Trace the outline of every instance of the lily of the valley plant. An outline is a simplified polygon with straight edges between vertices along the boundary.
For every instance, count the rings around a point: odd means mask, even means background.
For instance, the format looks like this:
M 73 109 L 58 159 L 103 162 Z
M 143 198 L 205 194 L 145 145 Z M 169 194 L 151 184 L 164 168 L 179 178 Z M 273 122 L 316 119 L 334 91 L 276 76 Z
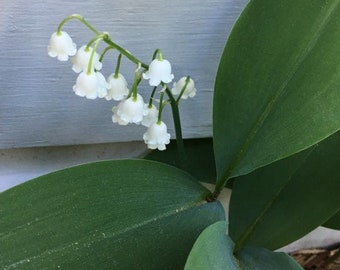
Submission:
M 162 50 L 156 49 L 147 63 L 140 60 L 112 40 L 108 33 L 99 31 L 80 15 L 73 15 L 63 19 L 50 39 L 47 53 L 61 61 L 70 61 L 70 69 L 79 74 L 72 88 L 76 95 L 90 99 L 103 98 L 112 103 L 112 122 L 121 125 L 136 124 L 145 126 L 145 132 L 141 137 L 152 151 L 142 158 L 96 162 L 62 170 L 35 179 L 0 194 L 0 269 L 195 269 L 275 270 L 302 269 L 289 255 L 276 250 L 302 237 L 320 225 L 340 230 L 340 170 L 340 2 L 336 0 L 289 0 L 281 1 L 251 0 L 239 18 L 230 35 L 221 58 L 216 76 L 213 105 L 213 138 L 183 140 L 178 106 L 181 100 L 194 97 L 196 93 L 194 81 L 187 75 L 175 81 L 170 62 L 164 58 Z M 79 20 L 91 33 L 88 44 L 77 46 L 64 28 L 68 20 Z M 167 126 L 162 117 L 163 108 L 171 105 L 176 138 L 171 141 Z M 225 186 L 232 190 L 227 217 L 219 200 Z M 117 55 L 114 71 L 102 64 L 105 54 L 113 52 Z M 133 74 L 122 74 L 120 68 L 123 59 L 136 67 Z M 149 95 L 144 97 L 139 89 L 142 83 L 150 85 Z M 200 182 L 215 183 L 212 192 L 205 188 Z M 104 49 L 99 52 L 99 44 L 105 44 Z

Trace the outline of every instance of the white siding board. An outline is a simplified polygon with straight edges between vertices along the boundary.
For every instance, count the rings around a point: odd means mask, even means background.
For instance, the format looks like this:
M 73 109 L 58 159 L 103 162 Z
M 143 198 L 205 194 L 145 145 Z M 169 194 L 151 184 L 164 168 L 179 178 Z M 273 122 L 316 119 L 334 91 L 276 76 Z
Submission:
M 116 42 L 128 49 L 144 62 L 148 62 L 155 48 L 161 48 L 165 57 L 172 63 L 174 76 L 178 79 L 182 76 L 191 75 L 197 84 L 198 93 L 194 100 L 184 101 L 181 106 L 184 137 L 204 137 L 212 135 L 211 125 L 212 111 L 212 93 L 217 66 L 228 34 L 237 17 L 248 1 L 244 0 L 184 1 L 177 0 L 171 1 L 132 1 L 128 0 L 108 1 L 49 1 L 0 0 L 0 148 L 11 148 L 40 146 L 86 144 L 140 140 L 145 128 L 136 126 L 122 127 L 111 123 L 111 108 L 116 103 L 103 100 L 87 100 L 73 95 L 72 87 L 77 76 L 71 69 L 69 62 L 63 63 L 47 56 L 47 47 L 50 36 L 64 17 L 73 13 L 80 13 L 99 30 L 108 31 Z M 71 34 L 78 46 L 88 41 L 92 34 L 77 21 L 67 24 L 65 30 Z M 116 54 L 104 60 L 103 72 L 106 77 L 113 71 Z M 131 86 L 133 66 L 123 60 L 123 73 Z M 168 113 L 164 116 L 172 131 L 172 121 Z M 150 90 L 146 81 L 141 89 L 145 93 Z

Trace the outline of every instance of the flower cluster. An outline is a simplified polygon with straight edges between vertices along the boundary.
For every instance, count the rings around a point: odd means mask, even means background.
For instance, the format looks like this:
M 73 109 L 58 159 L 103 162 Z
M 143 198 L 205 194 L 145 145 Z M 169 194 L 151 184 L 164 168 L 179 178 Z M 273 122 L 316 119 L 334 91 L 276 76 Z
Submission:
M 167 126 L 162 120 L 162 111 L 165 105 L 170 104 L 178 106 L 180 99 L 185 99 L 195 96 L 196 92 L 194 81 L 189 77 L 183 77 L 179 81 L 174 83 L 171 90 L 167 84 L 171 83 L 174 78 L 172 71 L 170 62 L 164 59 L 160 50 L 156 50 L 152 62 L 148 65 L 144 64 L 137 59 L 130 53 L 113 42 L 107 34 L 98 32 L 79 15 L 73 15 L 63 20 L 59 26 L 57 31 L 51 36 L 48 48 L 48 54 L 52 57 L 56 57 L 61 61 L 67 61 L 71 56 L 72 69 L 78 76 L 74 85 L 73 90 L 76 95 L 90 99 L 103 98 L 107 100 L 114 100 L 120 102 L 112 108 L 113 114 L 112 121 L 121 125 L 125 125 L 133 123 L 147 127 L 147 131 L 143 134 L 143 138 L 149 149 L 155 149 L 164 150 L 170 141 L 170 135 L 167 131 Z M 84 23 L 91 30 L 95 33 L 95 37 L 90 40 L 88 44 L 82 46 L 77 50 L 76 45 L 68 34 L 60 29 L 69 19 L 77 19 Z M 106 79 L 100 71 L 102 68 L 102 61 L 105 54 L 110 49 L 117 50 L 119 54 L 115 71 L 110 74 Z M 133 86 L 129 89 L 127 81 L 123 75 L 119 72 L 121 59 L 124 56 L 137 65 L 134 75 Z M 144 103 L 143 97 L 138 92 L 138 87 L 142 79 L 149 80 L 149 84 L 153 88 L 148 104 Z M 100 41 L 102 41 L 108 45 L 100 56 L 97 52 L 97 48 Z M 164 96 L 165 92 L 169 99 L 165 100 Z M 155 99 L 155 94 L 159 94 L 159 99 Z M 156 102 L 158 102 L 158 106 L 154 106 Z M 162 89 L 157 91 L 158 86 Z

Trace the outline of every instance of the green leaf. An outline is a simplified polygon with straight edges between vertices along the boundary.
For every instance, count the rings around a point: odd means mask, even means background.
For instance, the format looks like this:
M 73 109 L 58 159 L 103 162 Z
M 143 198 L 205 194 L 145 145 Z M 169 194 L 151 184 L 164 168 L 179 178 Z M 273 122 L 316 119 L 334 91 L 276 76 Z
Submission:
M 159 151 L 155 150 L 146 155 L 144 158 L 148 160 L 153 160 L 165 163 L 182 169 L 186 171 L 200 181 L 215 183 L 216 179 L 216 175 L 214 155 L 213 149 L 212 138 L 205 138 L 203 139 L 188 139 L 184 140 L 184 143 L 186 155 L 186 164 L 182 164 L 178 156 L 177 146 L 176 141 L 172 140 L 167 147 L 166 151 Z
M 327 222 L 322 225 L 323 226 L 327 227 L 331 229 L 338 230 L 340 230 L 340 211 L 338 211 L 335 215 L 330 218 Z
M 303 270 L 303 268 L 299 265 L 290 257 L 286 254 L 282 252 L 273 252 L 263 248 L 246 247 L 236 254 L 240 263 L 240 269 L 245 270 L 262 270 L 266 269 L 279 270 Z
M 229 234 L 236 244 L 236 250 L 245 246 L 254 246 L 263 247 L 273 250 L 281 247 L 301 237 L 325 222 L 340 209 L 340 199 L 339 192 L 340 188 L 339 173 L 340 157 L 338 153 L 340 146 L 340 131 L 316 145 L 295 155 L 259 169 L 248 175 L 239 177 L 235 180 L 230 201 L 229 216 L 230 223 L 229 228 Z
M 185 270 L 219 270 L 223 269 L 234 270 L 262 270 L 266 269 L 279 270 L 288 270 L 303 269 L 294 260 L 284 253 L 272 252 L 262 248 L 255 248 L 247 247 L 243 249 L 234 256 L 233 252 L 234 244 L 230 238 L 226 234 L 227 225 L 225 221 L 220 221 L 211 225 L 203 231 L 195 243 L 185 266 Z
M 204 199 L 210 193 L 188 174 L 171 166 L 144 160 L 115 160 L 84 165 L 52 173 L 21 185 L 0 194 L 0 269 L 55 269 L 59 268 L 76 269 L 183 269 L 186 258 L 195 240 L 203 229 L 213 222 L 224 219 L 224 210 L 218 202 L 208 203 Z
M 233 250 L 234 244 L 230 238 L 226 234 L 227 224 L 224 220 L 213 224 L 206 228 L 200 235 L 196 241 L 188 258 L 185 266 L 185 270 L 219 270 L 224 269 L 235 270 L 239 269 L 236 261 L 233 255 Z
M 242 175 L 307 148 L 339 130 L 340 124 L 340 2 L 336 0 L 319 0 L 315 1 L 305 0 L 290 0 L 282 1 L 252 0 L 241 15 L 230 36 L 221 59 L 216 79 L 214 96 L 213 125 L 215 158 L 217 166 L 217 173 L 220 185 L 231 177 Z

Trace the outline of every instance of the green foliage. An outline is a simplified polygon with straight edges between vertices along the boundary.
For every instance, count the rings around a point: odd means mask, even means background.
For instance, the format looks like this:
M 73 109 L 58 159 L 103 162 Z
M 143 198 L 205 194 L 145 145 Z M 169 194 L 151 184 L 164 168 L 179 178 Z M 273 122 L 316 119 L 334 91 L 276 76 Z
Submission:
M 153 151 L 144 156 L 145 159 L 159 161 L 182 169 L 186 171 L 200 181 L 214 183 L 216 179 L 216 174 L 212 138 L 205 138 L 203 139 L 188 139 L 184 140 L 185 151 L 186 155 L 185 160 L 185 164 L 182 164 L 179 156 L 178 155 L 176 140 L 172 140 L 167 147 L 166 151 Z
M 340 82 L 340 5 L 338 0 L 320 0 L 316 1 L 304 0 L 297 1 L 293 0 L 281 1 L 253 0 L 248 5 L 240 17 L 229 38 L 220 63 L 215 86 L 213 116 L 214 146 L 219 186 L 229 178 L 248 173 L 258 168 L 298 152 L 320 141 L 338 130 L 340 126 L 340 96 L 339 92 Z
M 324 226 L 332 229 L 339 230 L 340 230 L 340 209 L 335 215 L 330 218 L 327 222 L 322 225 Z
M 234 182 L 229 211 L 229 235 L 235 241 L 237 249 L 246 245 L 263 247 L 273 250 L 281 247 L 301 237 L 325 222 L 340 209 L 340 199 L 339 192 L 340 188 L 339 173 L 340 156 L 338 152 L 340 148 L 340 132 L 338 132 L 317 145 L 291 157 L 281 160 L 270 165 L 259 169 L 250 174 L 237 178 Z
M 234 27 L 221 59 L 215 83 L 213 118 L 213 146 L 210 139 L 185 140 L 186 157 L 183 153 L 181 136 L 177 142 L 181 149 L 179 157 L 174 140 L 169 146 L 167 152 L 151 152 L 142 160 L 123 160 L 99 162 L 71 168 L 43 176 L 0 194 L 0 269 L 43 269 L 47 268 L 92 269 L 182 269 L 190 250 L 194 246 L 185 265 L 185 270 L 216 269 L 273 269 L 277 270 L 302 269 L 288 255 L 271 251 L 295 240 L 322 224 L 339 230 L 340 188 L 339 173 L 340 123 L 340 2 L 336 0 L 291 0 L 281 1 L 251 0 Z M 226 235 L 227 224 L 224 220 L 224 211 L 219 202 L 214 200 L 231 177 L 234 182 L 229 212 L 229 235 Z M 176 133 L 181 134 L 177 102 L 172 102 Z M 218 178 L 214 195 L 200 185 L 198 181 L 210 182 Z M 140 62 L 128 52 L 111 41 L 105 40 L 135 63 Z M 170 89 L 166 87 L 165 92 L 172 98 Z
M 237 261 L 234 257 L 233 252 L 234 245 L 232 241 L 226 234 L 227 224 L 224 220 L 213 224 L 206 228 L 200 235 L 196 241 L 188 258 L 185 266 L 185 270 L 207 270 L 205 269 L 215 270 L 226 269 L 235 270 L 239 269 L 237 265 Z
M 227 225 L 225 221 L 220 221 L 211 225 L 203 231 L 195 243 L 186 263 L 185 270 L 219 270 L 223 269 L 234 270 L 262 270 L 266 269 L 285 270 L 290 269 L 288 270 L 302 269 L 294 260 L 284 253 L 278 252 L 274 252 L 261 248 L 247 247 L 234 254 L 234 243 L 226 234 Z
M 224 219 L 224 210 L 218 202 L 206 203 L 205 198 L 209 192 L 186 173 L 175 168 L 155 162 L 139 160 L 119 160 L 102 162 L 79 166 L 43 176 L 2 193 L 0 197 L 0 265 L 2 269 L 54 269 L 58 267 L 72 269 L 182 269 L 188 254 L 196 238 L 203 229 L 213 222 Z

